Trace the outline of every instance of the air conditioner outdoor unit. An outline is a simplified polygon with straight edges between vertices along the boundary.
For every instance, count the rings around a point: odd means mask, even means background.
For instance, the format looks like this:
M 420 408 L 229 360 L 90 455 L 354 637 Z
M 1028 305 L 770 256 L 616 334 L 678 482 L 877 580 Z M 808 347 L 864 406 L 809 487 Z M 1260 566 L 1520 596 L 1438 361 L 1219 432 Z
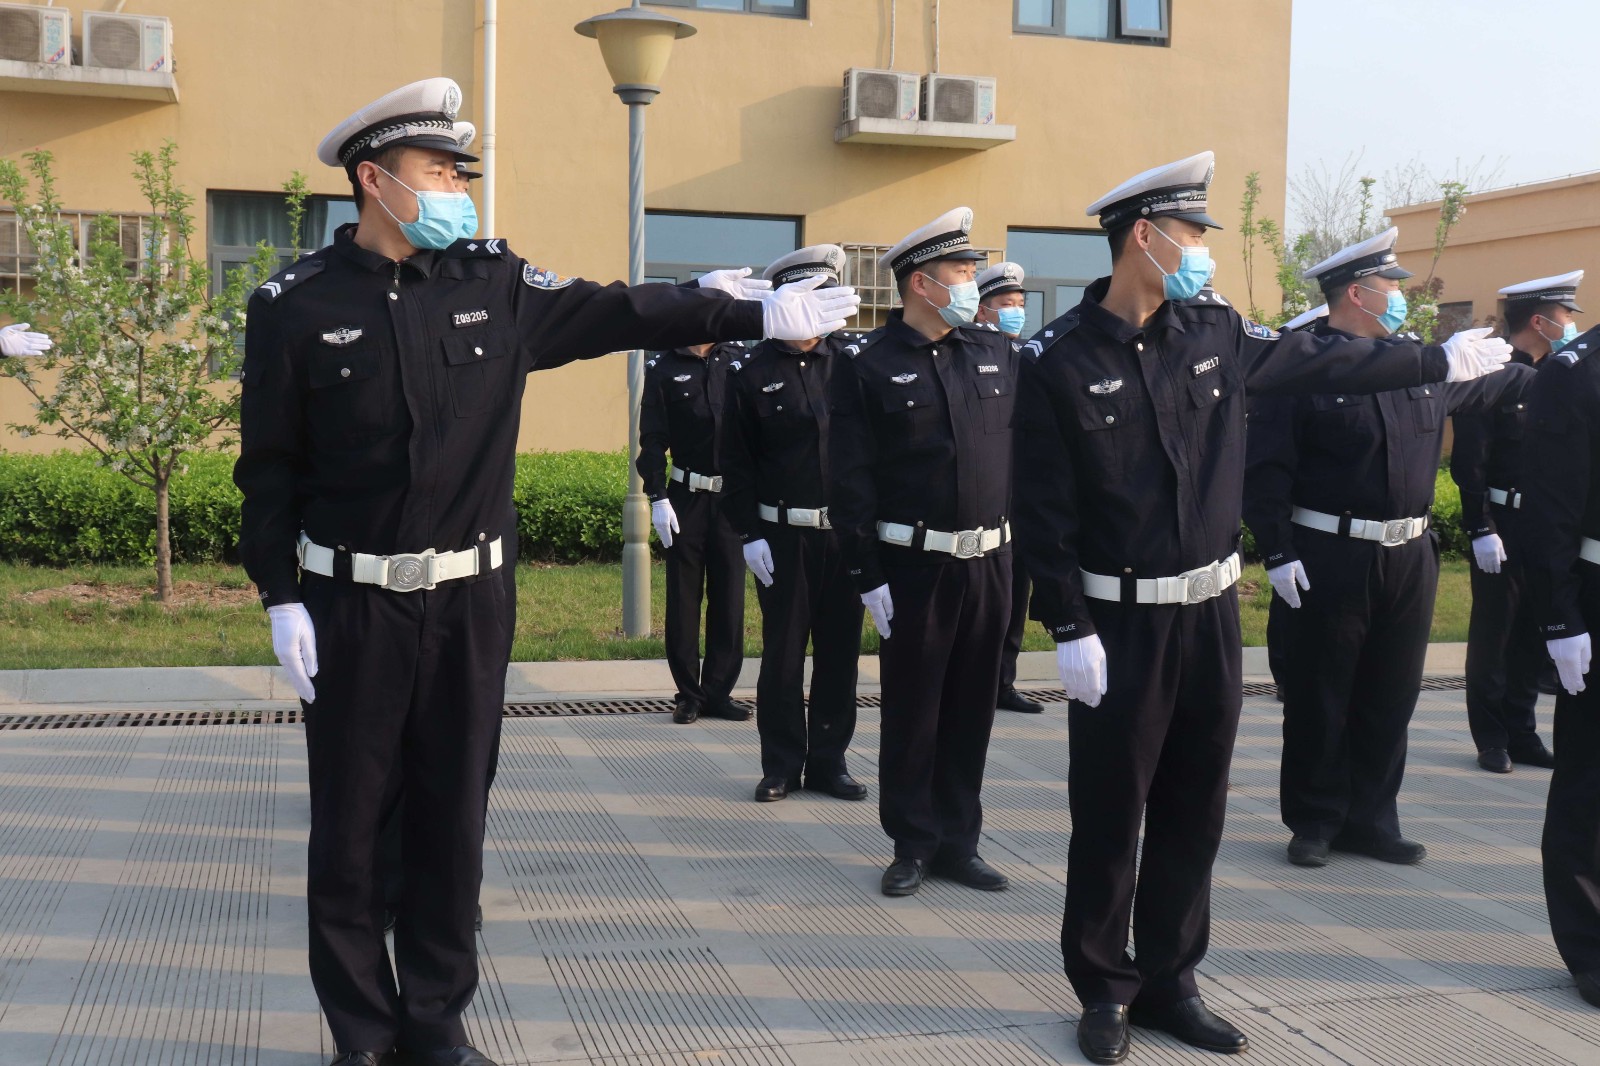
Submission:
M 894 119 L 912 121 L 919 119 L 919 78 L 915 73 L 853 68 L 849 68 L 844 75 L 842 110 L 844 122 L 862 118 Z
M 83 66 L 172 74 L 172 34 L 170 20 L 164 17 L 128 15 L 85 11 L 83 15 Z
M 926 121 L 989 125 L 996 123 L 996 79 L 992 77 L 975 77 L 938 74 L 928 74 L 922 80 L 922 117 Z
M 66 9 L 14 4 L 0 4 L 0 60 L 67 66 L 71 63 L 70 35 L 72 14 Z

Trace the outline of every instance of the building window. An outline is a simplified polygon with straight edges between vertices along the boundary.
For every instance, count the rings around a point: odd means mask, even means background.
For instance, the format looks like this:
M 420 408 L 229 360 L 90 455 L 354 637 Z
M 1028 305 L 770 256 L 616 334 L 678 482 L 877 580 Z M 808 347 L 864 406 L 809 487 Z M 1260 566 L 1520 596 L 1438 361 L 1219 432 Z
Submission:
M 296 256 L 332 244 L 334 230 L 344 223 L 358 220 L 353 198 L 314 196 L 307 199 L 299 249 L 294 249 L 285 196 L 276 193 L 214 192 L 209 193 L 208 258 L 213 293 L 221 292 L 230 271 L 249 262 L 255 254 L 257 243 L 264 241 L 276 250 L 281 263 L 292 261 Z
M 1115 40 L 1131 43 L 1166 43 L 1169 38 L 1169 0 L 1014 0 L 1014 30 L 1020 33 L 1041 34 L 1090 39 Z
M 1438 305 L 1436 327 L 1433 335 L 1441 338 L 1450 336 L 1464 329 L 1473 328 L 1473 301 L 1443 302 Z
M 21 221 L 14 212 L 0 210 L 0 286 L 18 291 L 24 281 L 36 275 L 38 263 L 37 251 L 27 236 Z M 153 259 L 160 261 L 167 247 L 167 235 L 159 233 L 152 216 L 135 214 L 113 214 L 105 216 L 114 220 L 124 257 L 124 265 L 131 274 Z M 86 257 L 94 237 L 95 221 L 102 213 L 77 211 L 63 211 L 61 217 L 71 229 L 78 256 Z
M 800 247 L 801 222 L 796 218 L 646 211 L 645 224 L 645 281 L 686 282 L 714 269 L 748 267 L 758 275 L 770 262 Z
M 1079 303 L 1086 287 L 1093 281 L 1111 273 L 1110 246 L 1104 233 L 1010 228 L 1007 234 L 1006 260 L 1018 263 L 1025 271 L 1025 307 L 1027 314 L 1024 335 L 1030 335 Z
M 807 17 L 808 0 L 647 0 L 654 6 L 664 6 L 688 8 L 706 11 L 741 12 L 803 19 Z

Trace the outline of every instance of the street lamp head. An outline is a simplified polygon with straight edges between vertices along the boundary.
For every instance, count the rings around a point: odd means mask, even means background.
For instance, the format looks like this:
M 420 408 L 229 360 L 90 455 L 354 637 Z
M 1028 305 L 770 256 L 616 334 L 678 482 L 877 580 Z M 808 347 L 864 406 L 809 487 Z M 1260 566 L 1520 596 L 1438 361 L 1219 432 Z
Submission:
M 574 26 L 578 34 L 597 39 L 615 92 L 626 101 L 646 103 L 657 92 L 675 40 L 695 34 L 695 27 L 674 17 L 634 6 L 590 18 Z

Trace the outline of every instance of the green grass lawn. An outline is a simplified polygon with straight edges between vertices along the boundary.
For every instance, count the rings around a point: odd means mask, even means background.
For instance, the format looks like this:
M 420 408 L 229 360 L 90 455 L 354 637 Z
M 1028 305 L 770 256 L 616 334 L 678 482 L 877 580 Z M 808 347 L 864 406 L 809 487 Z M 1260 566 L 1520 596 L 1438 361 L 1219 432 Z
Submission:
M 255 665 L 274 663 L 266 619 L 241 568 L 219 565 L 177 566 L 174 573 L 184 603 L 166 608 L 150 599 L 154 573 L 146 568 L 110 567 L 40 568 L 0 564 L 0 669 L 144 666 Z M 664 567 L 652 567 L 655 637 L 631 640 L 621 637 L 621 568 L 617 564 L 522 565 L 518 577 L 519 620 L 512 658 L 518 661 L 653 658 L 664 656 L 660 633 L 664 599 Z M 1433 632 L 1435 641 L 1464 641 L 1470 600 L 1466 561 L 1445 562 Z M 1245 569 L 1241 595 L 1245 644 L 1263 644 L 1270 590 L 1258 565 Z M 760 654 L 760 618 L 752 578 L 747 584 L 746 651 Z M 1037 625 L 1030 625 L 1025 647 L 1030 650 L 1049 650 L 1051 642 Z M 863 635 L 863 651 L 875 654 L 878 639 L 868 624 Z M 69 596 L 42 592 L 66 589 Z

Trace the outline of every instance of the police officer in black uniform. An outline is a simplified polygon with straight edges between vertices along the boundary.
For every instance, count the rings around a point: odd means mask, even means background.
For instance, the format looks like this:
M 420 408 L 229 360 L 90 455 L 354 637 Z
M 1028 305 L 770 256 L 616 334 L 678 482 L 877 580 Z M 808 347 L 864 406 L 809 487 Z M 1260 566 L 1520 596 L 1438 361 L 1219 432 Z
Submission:
M 973 212 L 958 207 L 900 241 L 881 258 L 880 267 L 895 274 L 902 304 L 881 329 L 845 349 L 849 357 L 833 370 L 830 428 L 830 515 L 852 576 L 881 639 L 880 819 L 896 856 L 881 879 L 884 895 L 910 896 L 930 872 L 983 891 L 1004 890 L 1008 879 L 976 854 L 982 821 L 980 797 L 1012 585 L 1010 535 L 1011 433 L 1016 351 L 994 327 L 977 325 L 977 261 L 985 257 L 968 242 Z
M 341 123 L 318 148 L 321 161 L 345 168 L 356 191 L 360 222 L 339 228 L 333 245 L 296 262 L 260 286 L 249 305 L 237 482 L 243 493 L 240 556 L 271 617 L 274 649 L 306 707 L 311 821 L 307 884 L 311 975 L 345 1066 L 377 1066 L 399 1050 L 420 1066 L 482 1066 L 490 1061 L 468 1045 L 461 1020 L 478 977 L 473 924 L 480 883 L 487 786 L 495 762 L 514 614 L 504 568 L 515 531 L 510 484 L 526 373 L 621 349 L 666 346 L 756 335 L 812 336 L 843 324 L 854 294 L 789 291 L 743 301 L 738 272 L 717 273 L 700 287 L 601 285 L 559 276 L 514 257 L 499 239 L 471 239 L 477 221 L 470 200 L 455 191 L 456 161 L 468 159 L 453 136 L 460 88 L 437 77 L 398 89 Z M 392 967 L 384 941 L 378 829 L 402 793 L 404 894 Z
M 845 343 L 859 338 L 836 334 L 804 341 L 765 341 L 738 364 L 730 386 L 731 423 L 724 463 L 724 510 L 743 544 L 744 560 L 755 577 L 762 610 L 763 652 L 757 691 L 757 723 L 761 744 L 762 777 L 754 793 L 757 802 L 779 801 L 801 786 L 847 800 L 865 800 L 868 790 L 847 773 L 845 754 L 855 731 L 857 676 L 864 608 L 846 567 L 827 507 L 829 391 Z M 822 244 L 785 254 L 766 268 L 763 278 L 777 285 L 820 275 L 837 284 L 846 256 L 837 245 Z M 808 707 L 804 679 L 808 640 L 813 648 L 813 669 Z
M 1600 625 L 1600 359 L 1599 327 L 1580 335 L 1543 362 L 1528 395 L 1528 420 L 1520 479 L 1522 505 L 1509 551 L 1522 554 L 1529 599 L 1564 689 L 1556 698 L 1554 721 L 1555 764 L 1550 783 L 1542 845 L 1544 882 L 1552 936 L 1563 961 L 1575 977 L 1580 996 L 1600 1009 L 1600 824 L 1600 688 L 1586 683 L 1592 657 L 1592 634 Z
M 1254 533 L 1275 592 L 1289 606 L 1280 815 L 1293 834 L 1287 858 L 1296 865 L 1323 866 L 1333 850 L 1359 853 L 1387 862 L 1410 864 L 1425 858 L 1425 847 L 1401 836 L 1396 800 L 1404 773 L 1407 729 L 1420 689 L 1438 579 L 1438 538 L 1428 528 L 1446 415 L 1478 412 L 1517 402 L 1528 380 L 1526 367 L 1511 365 L 1505 373 L 1461 383 L 1420 385 L 1370 396 L 1328 394 L 1261 401 L 1250 422 L 1243 517 Z M 1387 337 L 1402 325 L 1407 311 L 1399 282 L 1412 274 L 1399 266 L 1393 247 L 1399 230 L 1394 228 L 1341 250 L 1307 271 L 1328 298 L 1329 316 L 1312 328 L 1318 336 L 1350 340 Z
M 1026 322 L 1025 270 L 1017 263 L 1003 262 L 986 268 L 978 275 L 980 305 L 977 317 L 979 323 L 993 325 L 1010 340 L 1015 351 L 1021 351 L 1020 337 Z M 1003 646 L 996 709 L 1029 714 L 1043 713 L 1041 704 L 1017 691 L 1015 687 L 1018 661 L 1026 629 L 1029 586 L 1026 568 L 1013 562 L 1012 611 Z
M 673 721 L 685 725 L 704 715 L 736 721 L 748 720 L 750 714 L 729 698 L 743 662 L 745 579 L 740 540 L 721 512 L 722 466 L 728 428 L 727 397 L 731 364 L 744 354 L 738 345 L 699 344 L 661 352 L 648 362 L 639 424 L 640 444 L 637 467 L 652 508 L 652 522 L 666 552 L 665 644 L 669 668 L 676 686 Z M 705 599 L 705 658 L 700 661 L 701 597 Z M 673 457 L 669 476 L 667 453 Z
M 1210 874 L 1223 826 L 1229 764 L 1242 700 L 1237 579 L 1247 390 L 1290 392 L 1345 387 L 1385 389 L 1476 374 L 1506 358 L 1499 343 L 1458 337 L 1443 349 L 1404 342 L 1279 335 L 1244 319 L 1205 285 L 1213 266 L 1204 248 L 1212 152 L 1137 175 L 1089 207 L 1111 239 L 1113 274 L 1089 286 L 1081 303 L 1027 341 L 1018 382 L 1015 511 L 1019 550 L 1035 585 L 1030 612 L 1057 641 L 1058 668 L 1069 699 L 1071 837 L 1062 942 L 1065 970 L 1084 1009 L 1077 1040 L 1090 1061 L 1113 1064 L 1127 1056 L 1129 1023 L 1166 1030 L 1187 1043 L 1222 1053 L 1245 1050 L 1246 1036 L 1205 1008 L 1193 974 L 1208 944 Z M 1130 913 L 1138 948 L 1136 960 L 1127 953 Z M 1135 877 L 1141 822 L 1145 844 Z
M 1548 664 L 1537 621 L 1525 596 L 1522 560 L 1514 548 L 1508 551 L 1521 502 L 1519 488 L 1527 410 L 1521 397 L 1479 414 L 1456 414 L 1450 470 L 1460 491 L 1463 527 L 1472 541 L 1474 565 L 1471 571 L 1472 601 L 1466 656 L 1466 697 L 1469 725 L 1482 769 L 1509 774 L 1515 762 L 1550 769 L 1555 759 L 1537 734 L 1535 712 L 1541 677 Z M 1532 366 L 1576 337 L 1576 292 L 1583 270 L 1502 287 L 1506 336 L 1514 347 L 1512 362 Z

